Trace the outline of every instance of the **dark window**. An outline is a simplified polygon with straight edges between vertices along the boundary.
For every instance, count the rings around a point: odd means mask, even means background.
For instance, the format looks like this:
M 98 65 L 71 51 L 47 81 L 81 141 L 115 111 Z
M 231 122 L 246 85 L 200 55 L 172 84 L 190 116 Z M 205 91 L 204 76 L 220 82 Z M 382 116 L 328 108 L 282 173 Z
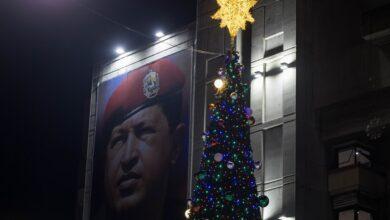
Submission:
M 338 216 L 338 220 L 373 220 L 371 213 L 367 212 L 368 211 L 358 210 L 354 210 L 350 209 L 352 210 L 346 210 L 339 212 Z
M 346 167 L 349 166 L 362 165 L 371 166 L 370 156 L 370 152 L 366 150 L 359 147 L 352 147 L 348 148 L 338 149 L 338 168 Z

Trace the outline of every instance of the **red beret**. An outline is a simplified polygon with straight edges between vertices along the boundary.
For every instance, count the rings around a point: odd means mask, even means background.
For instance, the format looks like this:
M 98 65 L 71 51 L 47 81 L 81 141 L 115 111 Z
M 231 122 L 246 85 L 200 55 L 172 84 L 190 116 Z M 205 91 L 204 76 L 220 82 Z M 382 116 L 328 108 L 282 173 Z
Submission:
M 156 103 L 164 96 L 168 96 L 173 93 L 180 91 L 184 85 L 185 81 L 185 77 L 179 68 L 168 60 L 166 59 L 162 59 L 155 62 L 130 72 L 128 75 L 115 90 L 109 99 L 103 115 L 103 124 L 109 120 L 113 114 L 120 110 L 123 114 L 124 119 L 129 117 L 141 109 Z

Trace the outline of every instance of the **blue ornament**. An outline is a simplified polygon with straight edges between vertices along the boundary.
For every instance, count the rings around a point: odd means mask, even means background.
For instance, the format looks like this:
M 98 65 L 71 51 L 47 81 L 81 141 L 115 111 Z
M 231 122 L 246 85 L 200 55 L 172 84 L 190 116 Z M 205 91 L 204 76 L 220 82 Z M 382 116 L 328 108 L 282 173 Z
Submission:
M 225 58 L 225 62 L 226 64 L 230 63 L 231 59 L 230 61 L 230 56 L 228 54 Z

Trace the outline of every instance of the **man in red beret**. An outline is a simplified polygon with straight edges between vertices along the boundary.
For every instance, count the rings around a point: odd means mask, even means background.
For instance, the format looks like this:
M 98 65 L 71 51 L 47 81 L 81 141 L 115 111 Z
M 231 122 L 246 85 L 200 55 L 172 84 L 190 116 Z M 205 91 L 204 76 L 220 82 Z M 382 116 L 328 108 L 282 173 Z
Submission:
M 165 210 L 166 191 L 171 168 L 177 162 L 183 142 L 184 125 L 181 121 L 182 91 L 185 80 L 184 76 L 178 68 L 165 58 L 156 62 L 131 72 L 120 84 L 109 99 L 103 115 L 102 129 L 103 157 L 103 171 L 105 199 L 107 208 L 106 219 L 135 219 L 152 220 L 163 219 Z

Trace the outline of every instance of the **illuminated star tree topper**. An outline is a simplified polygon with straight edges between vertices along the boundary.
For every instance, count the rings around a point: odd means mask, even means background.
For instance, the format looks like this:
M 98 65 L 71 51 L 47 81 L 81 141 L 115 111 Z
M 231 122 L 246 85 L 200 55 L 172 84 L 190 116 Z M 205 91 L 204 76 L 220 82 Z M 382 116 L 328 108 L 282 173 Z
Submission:
M 221 20 L 220 27 L 223 28 L 227 27 L 229 31 L 231 38 L 236 37 L 240 29 L 245 30 L 246 22 L 253 23 L 255 20 L 250 13 L 250 9 L 255 6 L 258 0 L 217 0 L 217 2 L 220 7 L 218 11 L 212 16 L 212 19 Z

